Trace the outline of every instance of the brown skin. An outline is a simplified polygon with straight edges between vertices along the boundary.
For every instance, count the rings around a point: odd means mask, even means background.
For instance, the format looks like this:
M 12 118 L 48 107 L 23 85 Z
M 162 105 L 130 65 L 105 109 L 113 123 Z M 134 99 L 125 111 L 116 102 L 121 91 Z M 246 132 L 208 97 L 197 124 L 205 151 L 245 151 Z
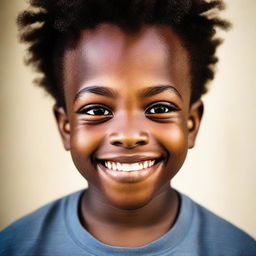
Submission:
M 64 87 L 67 110 L 55 107 L 55 113 L 65 149 L 71 151 L 73 160 L 78 170 L 88 180 L 88 191 L 82 196 L 80 213 L 82 223 L 87 230 L 95 237 L 106 244 L 123 247 L 131 247 L 142 246 L 157 239 L 167 232 L 173 225 L 178 214 L 179 202 L 177 194 L 170 186 L 170 181 L 180 168 L 185 160 L 188 148 L 192 148 L 199 128 L 201 117 L 202 102 L 198 101 L 190 105 L 191 83 L 190 69 L 187 51 L 183 48 L 180 40 L 172 30 L 166 27 L 155 26 L 143 27 L 138 33 L 129 34 L 114 25 L 103 24 L 94 29 L 83 31 L 76 47 L 66 51 L 64 58 Z M 128 158 L 122 162 L 138 162 L 141 158 L 149 159 L 161 157 L 162 161 L 157 166 L 153 166 L 152 172 L 140 181 L 133 177 L 128 180 L 117 180 L 107 175 L 97 164 L 96 159 L 111 159 L 115 157 L 119 158 L 124 156 Z M 91 92 L 78 93 L 82 89 L 91 86 L 101 86 L 111 88 L 114 94 L 112 98 Z M 155 87 L 161 85 L 171 85 L 174 89 L 165 90 L 150 97 L 142 96 L 142 91 L 149 87 Z M 84 109 L 92 104 L 102 104 L 91 109 Z M 157 101 L 159 106 L 151 105 Z

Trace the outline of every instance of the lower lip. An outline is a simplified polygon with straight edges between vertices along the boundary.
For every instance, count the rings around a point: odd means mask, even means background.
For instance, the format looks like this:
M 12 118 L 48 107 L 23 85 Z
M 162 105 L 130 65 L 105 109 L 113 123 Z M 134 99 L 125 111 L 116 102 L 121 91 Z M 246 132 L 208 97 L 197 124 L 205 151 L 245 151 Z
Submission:
M 130 172 L 124 171 L 117 171 L 111 170 L 107 168 L 101 164 L 97 164 L 97 166 L 98 170 L 103 172 L 105 174 L 111 179 L 121 183 L 135 183 L 140 182 L 145 180 L 158 170 L 160 166 L 163 162 L 161 160 L 160 162 L 154 165 L 149 168 L 144 169 L 136 171 L 128 171 Z

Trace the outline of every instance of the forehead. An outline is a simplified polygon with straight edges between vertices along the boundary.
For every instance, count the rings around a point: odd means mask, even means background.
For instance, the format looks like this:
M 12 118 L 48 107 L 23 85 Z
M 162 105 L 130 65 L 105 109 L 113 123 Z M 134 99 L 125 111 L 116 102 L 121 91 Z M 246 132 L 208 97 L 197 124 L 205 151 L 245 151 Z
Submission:
M 65 84 L 72 84 L 75 90 L 79 90 L 85 82 L 101 77 L 102 81 L 106 81 L 113 78 L 128 81 L 130 79 L 137 80 L 130 84 L 143 84 L 146 80 L 151 83 L 150 86 L 154 85 L 154 80 L 162 80 L 179 83 L 179 86 L 188 85 L 188 80 L 190 80 L 190 76 L 187 51 L 183 48 L 182 43 L 178 37 L 171 29 L 164 26 L 145 26 L 135 33 L 127 33 L 117 26 L 109 24 L 102 24 L 93 29 L 82 31 L 78 43 L 74 49 L 70 49 L 65 52 L 64 59 L 64 77 Z

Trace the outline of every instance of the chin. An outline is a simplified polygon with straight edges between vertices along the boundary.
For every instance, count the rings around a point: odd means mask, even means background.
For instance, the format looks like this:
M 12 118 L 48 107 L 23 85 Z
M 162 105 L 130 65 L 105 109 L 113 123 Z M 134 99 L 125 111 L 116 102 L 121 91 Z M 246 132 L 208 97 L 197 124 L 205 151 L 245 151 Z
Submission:
M 142 208 L 147 205 L 150 201 L 149 199 L 149 202 L 145 201 L 139 202 L 129 201 L 111 202 L 112 206 L 118 209 L 123 210 L 137 210 Z
M 134 190 L 126 191 L 128 190 L 121 191 L 112 195 L 109 193 L 105 194 L 105 196 L 110 204 L 114 207 L 119 209 L 126 210 L 136 210 L 142 208 L 147 205 L 153 200 L 156 195 L 155 195 L 154 191 L 150 191 L 146 190 L 137 191 L 133 189 Z

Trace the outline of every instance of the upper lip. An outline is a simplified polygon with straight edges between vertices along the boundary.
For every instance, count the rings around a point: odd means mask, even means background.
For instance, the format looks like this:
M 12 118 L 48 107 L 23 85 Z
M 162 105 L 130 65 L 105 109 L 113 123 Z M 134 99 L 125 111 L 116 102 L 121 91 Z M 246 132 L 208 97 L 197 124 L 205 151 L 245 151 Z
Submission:
M 161 156 L 157 155 L 150 154 L 146 155 L 145 154 L 143 155 L 126 155 L 112 156 L 114 157 L 109 156 L 96 158 L 98 162 L 99 161 L 107 161 L 118 162 L 129 163 L 142 162 L 140 161 L 155 160 L 161 158 Z

